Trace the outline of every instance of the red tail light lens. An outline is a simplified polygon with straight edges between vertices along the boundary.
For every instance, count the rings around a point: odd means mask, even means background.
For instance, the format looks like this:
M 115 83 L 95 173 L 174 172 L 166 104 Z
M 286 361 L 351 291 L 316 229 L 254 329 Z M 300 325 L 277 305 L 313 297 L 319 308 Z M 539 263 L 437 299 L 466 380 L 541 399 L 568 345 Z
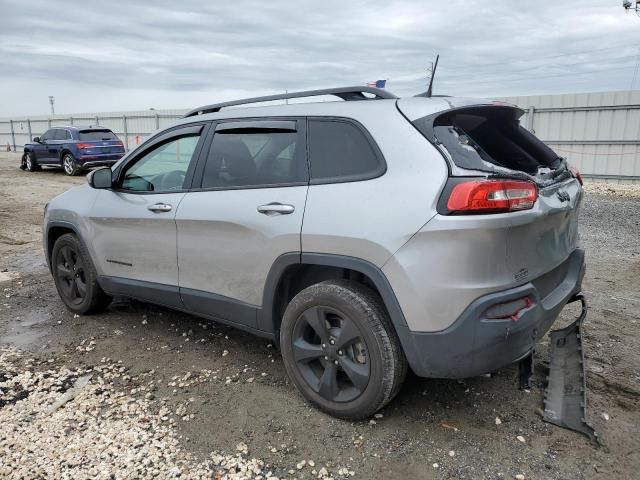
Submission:
M 77 146 L 80 149 L 88 149 L 94 147 L 94 145 L 92 144 L 78 143 Z
M 481 181 L 470 181 L 457 184 L 452 190 L 447 203 L 447 207 L 450 212 L 487 213 L 498 213 L 531 209 L 537 200 L 538 192 L 535 184 L 525 181 L 479 180 Z
M 578 168 L 572 165 L 569 168 L 573 174 L 579 182 L 582 187 L 583 184 L 583 180 L 581 176 L 580 172 Z

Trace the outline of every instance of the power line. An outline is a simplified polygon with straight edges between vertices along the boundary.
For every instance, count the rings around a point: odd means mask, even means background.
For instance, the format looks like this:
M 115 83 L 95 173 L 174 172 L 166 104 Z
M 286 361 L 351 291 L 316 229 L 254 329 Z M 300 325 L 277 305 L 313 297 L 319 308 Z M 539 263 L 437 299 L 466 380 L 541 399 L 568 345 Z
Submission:
M 527 57 L 527 61 L 531 62 L 532 61 L 543 60 L 568 56 L 587 54 L 611 50 L 618 50 L 624 48 L 628 48 L 630 44 L 626 43 L 619 46 L 602 48 L 576 52 L 559 54 L 548 56 L 538 57 L 534 58 L 530 57 Z M 473 64 L 472 66 L 476 67 L 499 66 L 504 66 L 505 62 L 501 62 L 486 64 Z
M 624 70 L 628 70 L 636 67 L 633 65 L 625 67 L 620 67 L 579 72 L 575 72 L 560 74 L 556 74 L 536 76 L 527 76 L 519 78 L 477 81 L 473 79 L 463 80 L 462 83 L 471 82 L 475 85 L 479 84 L 494 83 L 498 84 L 501 83 L 506 83 L 516 81 L 561 77 L 594 74 L 610 71 Z M 451 82 L 455 84 L 459 82 Z M 444 78 L 443 82 L 447 80 Z
M 541 68 L 558 67 L 567 67 L 600 62 L 598 63 L 602 63 L 602 60 L 596 59 L 590 59 L 592 60 L 569 63 L 565 63 L 545 64 L 524 69 L 512 70 L 507 70 L 495 74 L 507 74 L 524 72 L 541 69 Z M 637 54 L 627 56 L 615 57 L 606 59 L 610 61 L 629 59 L 633 58 L 637 60 L 638 56 Z M 458 75 L 445 75 L 443 79 L 453 79 L 457 78 L 468 77 L 468 74 L 460 74 Z M 474 74 L 478 74 L 475 71 Z

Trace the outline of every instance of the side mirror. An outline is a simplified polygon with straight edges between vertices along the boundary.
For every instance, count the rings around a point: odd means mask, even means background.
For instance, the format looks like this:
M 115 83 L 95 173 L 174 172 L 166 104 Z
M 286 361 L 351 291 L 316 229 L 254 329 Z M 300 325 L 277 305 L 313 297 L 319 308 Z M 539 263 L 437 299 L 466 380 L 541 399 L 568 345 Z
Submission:
M 104 167 L 91 171 L 87 176 L 87 181 L 89 185 L 93 188 L 98 189 L 108 189 L 112 187 L 112 170 L 108 167 Z
M 40 137 L 37 136 L 33 138 L 33 141 L 37 143 L 40 143 Z

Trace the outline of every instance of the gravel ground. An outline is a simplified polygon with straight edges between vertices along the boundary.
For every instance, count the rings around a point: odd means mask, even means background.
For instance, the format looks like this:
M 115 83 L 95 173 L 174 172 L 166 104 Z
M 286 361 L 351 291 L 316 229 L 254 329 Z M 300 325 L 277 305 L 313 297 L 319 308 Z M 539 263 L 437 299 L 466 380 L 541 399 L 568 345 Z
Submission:
M 640 186 L 589 185 L 582 213 L 581 236 L 588 255 L 588 271 L 584 286 L 591 308 L 585 325 L 589 418 L 606 445 L 596 449 L 581 435 L 544 423 L 539 414 L 542 405 L 544 373 L 539 363 L 549 357 L 547 339 L 542 340 L 532 390 L 523 393 L 517 389 L 517 368 L 507 368 L 492 376 L 456 381 L 422 379 L 410 376 L 399 396 L 376 417 L 364 422 L 343 422 L 327 416 L 308 406 L 288 381 L 278 352 L 268 343 L 237 330 L 158 307 L 136 302 L 115 302 L 105 314 L 81 317 L 68 313 L 59 300 L 43 259 L 40 243 L 42 207 L 50 197 L 85 179 L 69 178 L 56 171 L 29 173 L 18 171 L 16 157 L 0 157 L 0 228 L 0 448 L 0 478 L 441 478 L 548 478 L 552 479 L 635 478 L 640 467 L 640 327 Z M 556 327 L 574 320 L 578 307 L 567 307 Z

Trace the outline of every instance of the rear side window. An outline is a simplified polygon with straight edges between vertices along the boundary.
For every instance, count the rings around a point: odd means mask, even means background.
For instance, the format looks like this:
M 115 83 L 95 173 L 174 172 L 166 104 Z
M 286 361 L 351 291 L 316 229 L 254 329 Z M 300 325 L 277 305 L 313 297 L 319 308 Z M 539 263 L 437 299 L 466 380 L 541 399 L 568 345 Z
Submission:
M 557 168 L 560 162 L 558 155 L 535 136 L 519 124 L 520 109 L 505 107 L 472 107 L 448 112 L 435 117 L 429 116 L 413 121 L 414 125 L 429 139 L 438 143 L 446 149 L 457 166 L 466 169 L 494 172 L 506 169 L 535 174 L 539 167 Z
M 80 130 L 79 133 L 79 141 L 94 141 L 113 140 L 117 140 L 117 136 L 113 132 L 109 130 Z
M 232 188 L 295 184 L 307 181 L 308 177 L 305 152 L 304 137 L 299 131 L 273 131 L 257 129 L 249 130 L 224 130 L 215 133 L 208 155 L 202 179 L 202 188 Z
M 309 153 L 311 172 L 311 179 L 313 183 L 323 183 L 335 181 L 352 181 L 369 179 L 381 175 L 385 169 L 384 163 L 363 131 L 351 122 L 335 120 L 323 120 L 311 119 L 309 123 Z

